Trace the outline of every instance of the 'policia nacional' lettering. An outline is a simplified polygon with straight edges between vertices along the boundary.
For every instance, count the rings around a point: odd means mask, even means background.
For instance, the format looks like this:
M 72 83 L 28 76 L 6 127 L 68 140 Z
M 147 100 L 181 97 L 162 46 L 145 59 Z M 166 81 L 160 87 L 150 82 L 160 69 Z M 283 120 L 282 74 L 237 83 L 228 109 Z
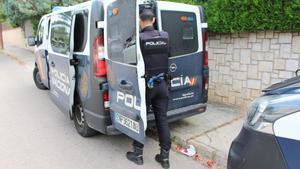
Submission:
M 51 68 L 51 74 L 52 76 L 51 81 L 54 86 L 62 92 L 68 96 L 70 95 L 70 82 L 69 77 L 65 74 L 61 72 L 60 72 L 56 69 L 55 68 Z

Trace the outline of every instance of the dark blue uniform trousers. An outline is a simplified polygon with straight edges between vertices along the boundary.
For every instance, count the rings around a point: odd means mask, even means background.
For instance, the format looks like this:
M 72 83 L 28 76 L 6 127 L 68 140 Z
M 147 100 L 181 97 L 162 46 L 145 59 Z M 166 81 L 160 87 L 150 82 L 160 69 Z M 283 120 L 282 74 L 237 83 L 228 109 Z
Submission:
M 154 87 L 151 89 L 147 88 L 146 95 L 146 100 L 148 109 L 148 111 L 151 104 L 155 117 L 156 126 L 158 131 L 160 147 L 165 150 L 170 150 L 171 146 L 170 131 L 167 119 L 168 104 L 169 98 L 169 93 L 167 81 L 163 80 L 160 82 L 154 82 Z M 143 149 L 144 145 L 136 141 L 134 141 L 133 146 L 134 146 L 138 147 Z

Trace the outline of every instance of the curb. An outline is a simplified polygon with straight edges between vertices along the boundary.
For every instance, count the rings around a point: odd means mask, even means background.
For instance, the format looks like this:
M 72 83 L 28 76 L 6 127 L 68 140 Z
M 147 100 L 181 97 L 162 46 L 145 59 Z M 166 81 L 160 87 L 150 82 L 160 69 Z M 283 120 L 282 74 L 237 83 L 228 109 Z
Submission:
M 200 159 L 196 160 L 196 161 L 205 166 L 208 168 L 217 169 L 226 169 L 227 161 L 227 155 L 223 154 L 216 149 L 213 148 L 207 145 L 202 144 L 192 139 L 186 140 L 176 136 L 171 136 L 172 144 L 171 150 L 172 149 L 176 154 L 177 152 L 177 147 L 180 146 L 192 145 L 196 148 L 197 152 L 200 156 Z M 149 128 L 148 131 L 147 135 L 153 139 L 157 141 L 158 141 L 158 136 L 155 128 Z M 180 153 L 177 154 L 179 154 L 186 158 L 190 160 L 195 160 L 194 157 L 189 157 L 184 155 Z M 211 160 L 215 163 L 212 167 L 208 165 L 208 161 L 212 161 Z
M 200 162 L 205 163 L 203 164 L 207 166 L 207 161 L 211 160 L 215 163 L 213 168 L 220 169 L 226 169 L 227 167 L 227 160 L 228 154 L 224 153 L 217 149 L 212 146 L 208 145 L 196 140 L 196 139 L 200 137 L 208 134 L 208 133 L 216 131 L 218 129 L 231 124 L 232 123 L 245 117 L 243 116 L 245 115 L 240 115 L 234 119 L 216 127 L 216 128 L 211 129 L 196 136 L 186 139 L 181 138 L 174 135 L 172 137 L 172 141 L 173 145 L 172 148 L 176 147 L 177 145 L 182 146 L 192 145 L 196 148 L 197 152 L 200 156 Z
M 212 147 L 208 145 L 206 145 L 194 140 L 195 139 L 189 140 L 185 140 L 181 138 L 174 136 L 173 135 L 172 141 L 174 146 L 178 145 L 181 146 L 192 145 L 196 148 L 197 152 L 200 156 L 200 162 L 206 164 L 206 161 L 210 160 L 214 161 L 215 165 L 215 168 L 220 169 L 224 169 L 226 168 L 227 160 L 227 155 Z M 173 149 L 173 146 L 172 147 Z
M 200 162 L 205 164 L 206 166 L 206 162 L 210 160 L 214 161 L 215 165 L 215 168 L 221 169 L 225 169 L 226 168 L 227 160 L 227 155 L 212 147 L 208 145 L 206 145 L 194 140 L 195 139 L 189 140 L 185 140 L 176 136 L 173 136 L 172 139 L 172 149 L 176 148 L 177 145 L 181 146 L 192 145 L 196 148 L 197 152 L 200 156 Z

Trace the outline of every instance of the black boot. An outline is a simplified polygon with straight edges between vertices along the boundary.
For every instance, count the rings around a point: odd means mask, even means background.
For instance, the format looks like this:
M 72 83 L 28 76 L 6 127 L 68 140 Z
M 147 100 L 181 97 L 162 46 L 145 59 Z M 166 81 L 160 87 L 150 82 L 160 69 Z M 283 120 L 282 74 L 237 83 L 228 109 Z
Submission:
M 156 161 L 161 164 L 161 165 L 164 169 L 168 169 L 170 168 L 169 159 L 169 151 L 162 149 L 161 148 L 161 153 L 156 155 L 155 158 Z
M 143 165 L 143 148 L 138 147 L 134 146 L 133 149 L 134 147 L 134 151 L 132 152 L 127 152 L 126 156 L 128 160 L 129 160 L 137 164 L 138 165 Z

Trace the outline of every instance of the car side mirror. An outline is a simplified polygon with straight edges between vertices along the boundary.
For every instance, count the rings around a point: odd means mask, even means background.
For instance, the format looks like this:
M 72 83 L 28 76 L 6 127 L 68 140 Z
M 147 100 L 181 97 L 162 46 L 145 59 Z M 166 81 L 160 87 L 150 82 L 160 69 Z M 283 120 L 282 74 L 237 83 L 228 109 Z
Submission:
M 35 46 L 36 45 L 36 41 L 34 36 L 31 36 L 27 37 L 27 40 L 28 46 Z

